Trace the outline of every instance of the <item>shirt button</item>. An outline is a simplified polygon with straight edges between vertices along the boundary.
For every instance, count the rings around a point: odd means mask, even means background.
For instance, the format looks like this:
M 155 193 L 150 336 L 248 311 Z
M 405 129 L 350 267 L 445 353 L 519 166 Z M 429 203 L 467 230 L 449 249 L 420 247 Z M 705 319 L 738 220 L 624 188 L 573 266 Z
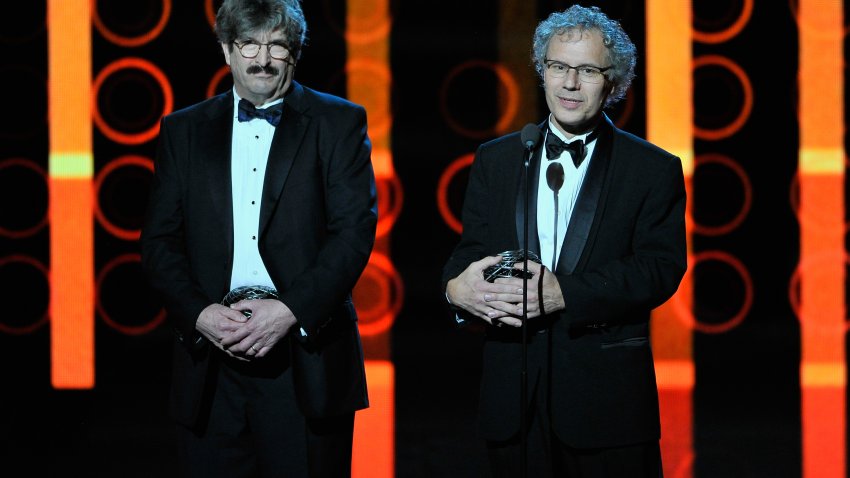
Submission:
M 252 240 L 256 240 L 256 236 L 252 236 Z

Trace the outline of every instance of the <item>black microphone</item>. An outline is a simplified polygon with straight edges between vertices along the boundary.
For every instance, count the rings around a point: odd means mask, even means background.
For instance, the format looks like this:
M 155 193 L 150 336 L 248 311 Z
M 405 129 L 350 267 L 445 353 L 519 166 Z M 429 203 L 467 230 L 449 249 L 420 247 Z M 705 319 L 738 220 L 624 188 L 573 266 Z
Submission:
M 523 127 L 521 134 L 521 140 L 526 150 L 532 150 L 537 144 L 540 140 L 542 135 L 539 128 L 534 124 L 530 123 Z
M 565 172 L 563 166 L 557 162 L 551 162 L 548 167 L 546 173 L 547 184 L 554 194 L 554 245 L 552 262 L 551 264 L 552 270 L 556 269 L 557 260 L 558 238 L 558 224 L 559 202 L 558 193 L 564 182 L 565 178 Z
M 547 183 L 549 187 L 556 195 L 564 183 L 565 173 L 563 166 L 557 162 L 552 162 L 547 169 L 546 174 Z

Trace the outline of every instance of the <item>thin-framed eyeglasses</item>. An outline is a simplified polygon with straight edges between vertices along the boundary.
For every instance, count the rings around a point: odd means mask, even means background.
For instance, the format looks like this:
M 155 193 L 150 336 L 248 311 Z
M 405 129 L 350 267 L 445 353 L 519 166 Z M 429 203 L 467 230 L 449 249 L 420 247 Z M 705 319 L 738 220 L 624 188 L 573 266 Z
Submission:
M 235 40 L 233 43 L 238 49 L 243 57 L 247 59 L 251 59 L 256 58 L 259 54 L 261 47 L 266 46 L 271 57 L 278 60 L 286 60 L 289 58 L 290 54 L 289 48 L 283 44 L 274 42 L 268 43 L 258 43 L 251 41 L 247 41 L 241 44 Z
M 575 70 L 578 78 L 581 82 L 594 84 L 601 83 L 606 79 L 605 72 L 614 66 L 610 66 L 602 68 L 588 65 L 572 66 L 562 62 L 554 60 L 544 59 L 544 63 L 547 71 L 552 78 L 564 78 L 570 70 Z

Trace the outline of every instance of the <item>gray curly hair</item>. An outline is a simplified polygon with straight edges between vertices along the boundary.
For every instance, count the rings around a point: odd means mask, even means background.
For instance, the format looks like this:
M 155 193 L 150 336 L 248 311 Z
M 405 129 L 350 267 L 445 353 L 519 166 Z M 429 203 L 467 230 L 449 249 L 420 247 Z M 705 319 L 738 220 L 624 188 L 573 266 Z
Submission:
M 538 24 L 533 38 L 532 61 L 539 76 L 543 78 L 545 67 L 544 60 L 552 37 L 576 29 L 580 31 L 594 29 L 600 32 L 603 39 L 603 43 L 607 50 L 612 67 L 607 73 L 608 80 L 612 82 L 614 86 L 611 94 L 607 97 L 605 106 L 611 106 L 623 99 L 635 76 L 634 69 L 636 62 L 636 49 L 633 43 L 618 22 L 607 17 L 598 7 L 594 6 L 588 8 L 577 5 L 573 5 L 564 11 L 552 13 L 548 18 Z

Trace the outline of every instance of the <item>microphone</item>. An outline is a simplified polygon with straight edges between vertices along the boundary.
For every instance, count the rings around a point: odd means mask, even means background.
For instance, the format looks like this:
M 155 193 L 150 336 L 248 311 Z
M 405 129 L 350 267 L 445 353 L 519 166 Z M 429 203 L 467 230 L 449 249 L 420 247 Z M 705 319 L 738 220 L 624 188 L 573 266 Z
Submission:
M 532 150 L 537 144 L 540 140 L 542 135 L 539 128 L 534 124 L 530 123 L 525 125 L 521 131 L 521 140 L 526 150 Z
M 564 183 L 565 173 L 563 166 L 557 162 L 552 162 L 547 169 L 546 174 L 547 183 L 549 187 L 556 195 Z
M 551 267 L 553 271 L 556 270 L 558 253 L 558 225 L 559 203 L 558 193 L 564 182 L 565 178 L 565 172 L 563 166 L 557 162 L 551 162 L 548 167 L 546 173 L 547 184 L 554 194 L 554 237 L 553 241 L 554 245 Z

